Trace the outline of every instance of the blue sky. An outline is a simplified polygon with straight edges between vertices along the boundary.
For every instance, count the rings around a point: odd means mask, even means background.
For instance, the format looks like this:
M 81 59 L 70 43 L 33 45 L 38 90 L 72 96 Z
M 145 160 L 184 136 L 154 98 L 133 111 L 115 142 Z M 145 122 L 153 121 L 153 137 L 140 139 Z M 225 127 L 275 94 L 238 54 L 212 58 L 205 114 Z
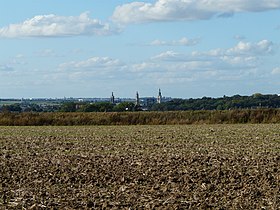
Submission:
M 47 1 L 39 0 L 9 0 L 0 3 L 0 98 L 59 97 L 109 97 L 112 91 L 119 97 L 134 97 L 136 90 L 143 96 L 156 96 L 159 87 L 165 96 L 188 98 L 196 98 L 205 96 L 216 97 L 239 94 L 248 95 L 258 92 L 265 94 L 280 94 L 280 48 L 280 0 L 147 0 L 143 1 L 99 0 L 86 0 L 82 1 L 72 0 L 51 0 Z

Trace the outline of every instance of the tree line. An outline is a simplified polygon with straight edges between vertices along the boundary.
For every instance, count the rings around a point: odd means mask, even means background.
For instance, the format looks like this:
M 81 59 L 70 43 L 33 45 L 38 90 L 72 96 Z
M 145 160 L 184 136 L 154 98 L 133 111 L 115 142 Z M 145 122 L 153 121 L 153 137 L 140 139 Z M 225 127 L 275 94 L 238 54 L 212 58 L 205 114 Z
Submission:
M 151 110 L 156 111 L 175 111 L 175 110 L 179 111 L 194 110 L 222 110 L 245 109 L 269 108 L 280 108 L 280 96 L 276 95 L 277 94 L 271 95 L 264 95 L 257 93 L 251 96 L 245 96 L 235 95 L 231 97 L 226 96 L 219 98 L 215 98 L 205 97 L 198 99 L 174 99 L 170 101 L 163 103 L 154 105 Z
M 280 108 L 280 96 L 276 95 L 264 95 L 257 93 L 251 96 L 247 96 L 235 95 L 230 97 L 226 96 L 220 98 L 216 98 L 206 97 L 195 99 L 173 99 L 169 101 L 158 104 L 158 103 L 153 104 L 147 107 L 139 106 L 137 108 L 133 102 L 124 102 L 116 104 L 113 104 L 109 102 L 100 102 L 91 104 L 87 103 L 79 103 L 71 102 L 65 103 L 60 107 L 60 111 L 65 112 L 113 112 L 136 111 L 146 110 L 151 111 L 174 111 L 209 110 L 223 110 L 246 109 L 269 108 Z
M 149 111 L 186 111 L 209 110 L 223 110 L 246 109 L 271 108 L 280 108 L 280 96 L 276 95 L 263 95 L 258 93 L 251 96 L 245 96 L 235 95 L 230 97 L 226 96 L 219 98 L 215 98 L 205 97 L 197 99 L 173 99 L 169 101 L 158 104 L 157 103 L 147 106 L 149 107 L 141 106 L 137 106 L 132 102 L 123 102 L 116 104 L 108 102 L 87 103 L 85 102 L 73 102 L 75 101 L 66 102 L 56 105 L 21 104 L 19 103 L 15 104 L 7 105 L 0 107 L 0 111 L 5 113 L 38 112 L 129 112 L 146 110 Z

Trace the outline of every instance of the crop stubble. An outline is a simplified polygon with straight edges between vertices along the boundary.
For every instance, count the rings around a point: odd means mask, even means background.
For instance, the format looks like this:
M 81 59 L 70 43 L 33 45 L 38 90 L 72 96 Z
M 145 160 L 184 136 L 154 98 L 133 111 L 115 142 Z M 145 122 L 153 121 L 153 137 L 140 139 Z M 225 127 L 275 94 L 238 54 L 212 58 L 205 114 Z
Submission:
M 68 127 L 0 127 L 0 207 L 4 209 L 17 209 L 21 208 L 48 209 L 94 208 L 99 209 L 215 209 L 280 209 L 280 125 L 204 125 L 172 126 L 94 126 Z

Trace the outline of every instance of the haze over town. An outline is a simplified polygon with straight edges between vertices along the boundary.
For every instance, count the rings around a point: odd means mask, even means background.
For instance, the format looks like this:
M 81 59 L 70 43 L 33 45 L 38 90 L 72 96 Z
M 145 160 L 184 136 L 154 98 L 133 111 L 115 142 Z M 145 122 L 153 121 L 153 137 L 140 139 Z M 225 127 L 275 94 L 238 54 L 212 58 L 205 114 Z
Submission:
M 258 92 L 265 94 L 279 93 L 280 57 L 279 45 L 280 41 L 280 0 L 231 0 L 227 1 L 219 0 L 147 0 L 143 1 L 113 0 L 86 0 L 82 1 L 72 0 L 26 1 L 11 0 L 1 2 L 0 13 L 0 98 L 89 97 L 108 97 L 112 91 L 119 97 L 133 97 L 138 90 L 142 96 L 155 96 L 159 88 L 163 89 L 165 96 L 185 98 L 196 98 L 205 96 L 216 97 L 239 94 L 248 95 Z

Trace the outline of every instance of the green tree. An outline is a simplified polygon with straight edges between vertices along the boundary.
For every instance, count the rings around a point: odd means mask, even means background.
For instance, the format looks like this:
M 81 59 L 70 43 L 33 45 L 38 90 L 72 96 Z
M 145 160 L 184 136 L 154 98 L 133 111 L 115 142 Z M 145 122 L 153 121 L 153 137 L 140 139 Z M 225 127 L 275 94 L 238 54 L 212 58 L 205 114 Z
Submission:
M 74 102 L 65 102 L 67 103 L 63 103 L 60 110 L 62 112 L 76 112 L 76 103 Z
M 134 103 L 130 102 L 124 102 L 117 104 L 113 109 L 113 111 L 120 112 L 129 111 L 133 111 L 134 109 L 134 105 L 135 107 Z
M 2 112 L 18 112 L 18 113 L 22 112 L 22 108 L 21 108 L 20 104 L 13 104 L 9 105 L 4 105 L 2 108 Z
M 99 112 L 112 112 L 113 110 L 114 105 L 112 103 L 108 102 L 99 102 L 95 104 L 98 106 Z

